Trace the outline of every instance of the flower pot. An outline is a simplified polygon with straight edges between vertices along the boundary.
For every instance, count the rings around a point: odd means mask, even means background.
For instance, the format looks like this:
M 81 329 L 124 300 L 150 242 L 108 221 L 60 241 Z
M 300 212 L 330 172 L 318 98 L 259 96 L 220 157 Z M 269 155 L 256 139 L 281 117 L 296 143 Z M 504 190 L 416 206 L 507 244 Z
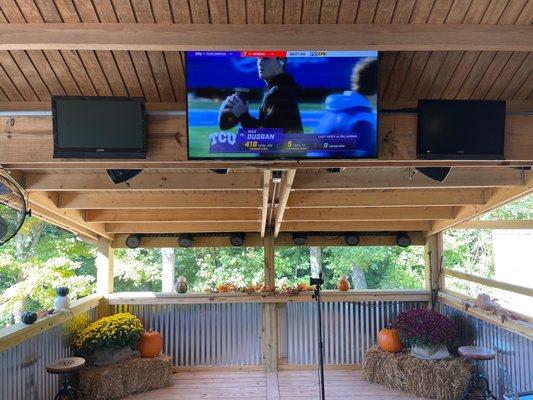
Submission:
M 411 355 L 412 355 L 420 359 L 429 360 L 435 360 L 446 359 L 450 357 L 449 352 L 445 344 L 442 344 L 434 347 L 426 346 L 413 346 L 411 350 Z
M 133 355 L 132 349 L 129 347 L 125 347 L 119 350 L 111 349 L 106 349 L 96 350 L 94 353 L 94 365 L 107 365 L 122 361 L 129 358 Z

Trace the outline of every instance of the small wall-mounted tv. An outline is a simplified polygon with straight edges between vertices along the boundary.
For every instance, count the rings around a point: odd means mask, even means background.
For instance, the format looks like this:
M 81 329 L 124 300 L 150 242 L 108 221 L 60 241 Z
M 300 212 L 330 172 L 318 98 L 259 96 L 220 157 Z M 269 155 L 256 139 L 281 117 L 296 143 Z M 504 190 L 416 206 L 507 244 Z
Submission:
M 504 159 L 505 116 L 506 106 L 505 101 L 465 100 L 418 100 L 417 155 L 419 159 L 485 159 L 489 160 Z
M 186 53 L 188 152 L 189 159 L 296 159 L 319 158 L 368 158 L 377 157 L 377 129 L 378 53 L 374 51 L 192 51 Z
M 146 137 L 145 104 L 143 98 L 120 97 L 91 97 L 69 96 L 53 96 L 52 101 L 54 147 L 54 158 L 146 158 Z

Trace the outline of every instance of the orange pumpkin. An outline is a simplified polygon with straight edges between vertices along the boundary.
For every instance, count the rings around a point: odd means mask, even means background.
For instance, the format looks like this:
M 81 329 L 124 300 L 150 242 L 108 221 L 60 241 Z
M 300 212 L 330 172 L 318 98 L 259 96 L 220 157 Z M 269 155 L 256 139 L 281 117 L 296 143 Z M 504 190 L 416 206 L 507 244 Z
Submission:
M 388 327 L 381 329 L 377 336 L 377 342 L 380 349 L 387 352 L 396 353 L 402 351 L 403 345 L 399 337 L 398 333 L 396 329 L 392 329 L 390 323 Z
M 141 335 L 140 344 L 140 353 L 141 357 L 150 358 L 156 357 L 160 354 L 163 347 L 163 341 L 162 337 L 159 332 L 154 331 L 150 330 L 150 331 L 145 332 Z

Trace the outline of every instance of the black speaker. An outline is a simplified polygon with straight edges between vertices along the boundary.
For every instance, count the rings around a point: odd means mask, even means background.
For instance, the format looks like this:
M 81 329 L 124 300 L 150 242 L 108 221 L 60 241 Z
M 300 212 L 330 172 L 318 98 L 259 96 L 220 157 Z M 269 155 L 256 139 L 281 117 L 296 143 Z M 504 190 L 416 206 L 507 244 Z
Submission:
M 307 235 L 306 235 L 302 233 L 294 233 L 292 234 L 293 242 L 294 244 L 300 246 L 298 245 L 303 245 L 306 243 L 307 239 Z
M 114 184 L 118 184 L 123 183 L 128 181 L 139 174 L 143 170 L 141 169 L 107 169 L 106 171 L 108 175 Z
M 232 246 L 239 247 L 243 245 L 246 237 L 245 233 L 234 233 L 230 235 L 230 242 Z
M 355 233 L 347 233 L 344 235 L 345 241 L 345 243 L 350 246 L 357 246 L 360 240 L 359 235 Z
M 180 246 L 181 247 L 185 247 L 185 248 L 193 246 L 192 245 L 194 240 L 193 235 L 189 234 L 180 234 L 178 238 L 178 243 Z
M 426 176 L 434 180 L 441 182 L 445 180 L 451 170 L 451 167 L 419 167 L 415 170 Z

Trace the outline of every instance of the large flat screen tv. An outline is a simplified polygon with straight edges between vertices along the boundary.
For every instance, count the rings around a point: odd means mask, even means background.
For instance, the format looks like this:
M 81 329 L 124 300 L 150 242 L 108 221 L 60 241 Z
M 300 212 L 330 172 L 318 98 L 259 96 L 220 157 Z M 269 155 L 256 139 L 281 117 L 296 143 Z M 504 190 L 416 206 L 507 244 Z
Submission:
M 374 51 L 195 51 L 186 53 L 188 152 L 189 159 L 295 159 L 318 158 L 368 158 L 377 157 L 377 124 L 378 53 Z
M 505 113 L 506 107 L 504 101 L 465 100 L 419 100 L 418 107 L 417 154 L 419 159 L 504 159 Z
M 68 96 L 53 96 L 52 101 L 54 143 L 54 158 L 146 158 L 146 128 L 144 108 L 144 99 L 140 98 L 120 97 L 90 97 Z

